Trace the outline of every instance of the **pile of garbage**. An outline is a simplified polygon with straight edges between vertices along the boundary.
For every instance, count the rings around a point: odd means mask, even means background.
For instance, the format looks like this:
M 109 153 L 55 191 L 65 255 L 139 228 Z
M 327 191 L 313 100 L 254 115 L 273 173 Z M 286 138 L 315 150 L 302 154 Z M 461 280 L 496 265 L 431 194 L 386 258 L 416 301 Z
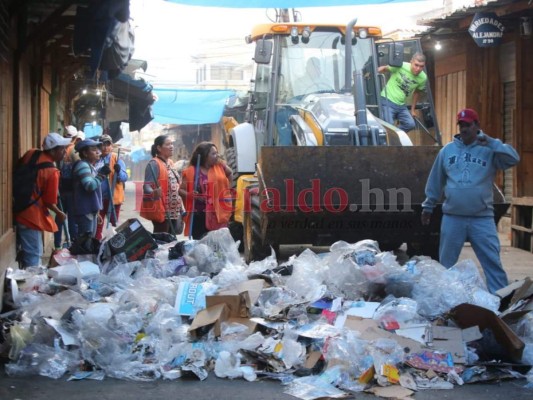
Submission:
M 254 380 L 275 379 L 287 386 L 285 392 L 298 398 L 343 397 L 354 392 L 367 391 L 380 396 L 402 398 L 422 389 L 452 389 L 455 385 L 504 378 L 526 378 L 533 383 L 533 312 L 533 285 L 530 279 L 514 283 L 496 295 L 489 293 L 474 261 L 463 260 L 449 270 L 428 257 L 414 257 L 401 266 L 393 252 L 381 252 L 376 241 L 366 240 L 355 243 L 335 242 L 326 253 L 317 254 L 309 249 L 279 265 L 274 254 L 261 261 L 245 264 L 228 229 L 212 231 L 201 240 L 164 241 L 117 234 L 102 244 L 98 255 L 71 255 L 66 249 L 55 257 L 56 267 L 8 271 L 9 298 L 4 301 L 13 308 L 1 315 L 3 338 L 0 349 L 9 359 L 4 368 L 9 376 L 40 375 L 56 379 L 68 374 L 68 380 L 116 378 L 143 382 L 192 376 L 204 381 L 210 372 L 221 378 Z M 149 236 L 139 224 L 135 230 Z

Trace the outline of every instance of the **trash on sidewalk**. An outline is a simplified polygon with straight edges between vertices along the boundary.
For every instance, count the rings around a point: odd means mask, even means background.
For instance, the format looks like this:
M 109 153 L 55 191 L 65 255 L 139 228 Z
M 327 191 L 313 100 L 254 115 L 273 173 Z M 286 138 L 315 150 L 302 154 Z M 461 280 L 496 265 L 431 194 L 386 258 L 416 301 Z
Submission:
M 178 241 L 173 237 L 153 237 L 133 219 L 120 226 L 115 234 L 101 244 L 98 256 L 61 254 L 55 267 L 8 271 L 12 298 L 6 302 L 12 308 L 0 317 L 6 340 L 1 347 L 10 361 L 5 367 L 10 376 L 42 375 L 57 379 L 68 373 L 71 379 L 101 379 L 105 376 L 138 381 L 179 378 L 190 375 L 202 381 L 211 373 L 221 378 L 254 380 L 269 378 L 288 384 L 286 393 L 304 399 L 347 397 L 364 390 L 382 397 L 405 398 L 418 389 L 451 389 L 456 385 L 485 380 L 531 376 L 530 368 L 533 363 L 533 289 L 529 278 L 501 290 L 501 298 L 488 292 L 476 266 L 468 259 L 449 269 L 426 257 L 414 257 L 401 266 L 392 252 L 381 252 L 376 241 L 367 240 L 352 244 L 337 241 L 327 253 L 317 254 L 308 249 L 279 266 L 274 255 L 247 265 L 238 253 L 238 248 L 227 228 L 208 233 L 203 239 Z

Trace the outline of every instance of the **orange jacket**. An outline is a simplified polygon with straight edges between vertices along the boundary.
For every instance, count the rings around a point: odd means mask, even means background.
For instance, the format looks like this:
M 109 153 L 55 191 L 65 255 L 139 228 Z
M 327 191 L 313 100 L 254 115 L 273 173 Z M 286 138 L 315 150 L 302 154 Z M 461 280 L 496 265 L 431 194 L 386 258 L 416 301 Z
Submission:
M 156 156 L 152 160 L 156 160 L 158 171 L 158 186 L 162 189 L 162 193 L 161 197 L 163 201 L 164 209 L 157 213 L 157 217 L 152 220 L 160 221 L 164 221 L 166 217 L 165 212 L 168 207 L 168 173 L 165 162 Z M 152 177 L 151 166 L 150 162 L 146 165 L 148 176 Z M 145 205 L 144 201 L 141 205 L 141 212 L 145 211 L 143 206 Z M 151 184 L 151 182 L 145 182 L 145 184 Z M 172 160 L 168 160 L 169 163 L 172 163 Z M 153 211 L 150 209 L 146 211 Z M 157 175 L 157 169 L 155 172 Z
M 217 219 L 219 223 L 227 223 L 232 215 L 232 195 L 229 182 L 222 165 L 216 164 L 208 170 L 208 185 L 206 194 L 207 198 L 206 212 L 215 212 Z M 182 176 L 183 180 L 186 184 L 187 195 L 185 205 L 185 209 L 188 213 L 184 219 L 185 224 L 184 235 L 190 235 L 190 220 L 193 209 L 193 191 L 195 171 L 195 166 L 190 166 L 183 171 Z
M 38 171 L 36 184 L 42 194 L 36 203 L 16 214 L 15 219 L 18 223 L 22 224 L 32 229 L 50 232 L 54 232 L 58 230 L 57 226 L 54 219 L 47 208 L 46 204 L 57 204 L 57 196 L 58 192 L 60 171 L 56 168 L 45 168 Z M 37 161 L 37 165 L 44 162 L 54 162 L 51 156 L 44 152 L 42 152 Z M 31 149 L 24 155 L 23 162 L 27 163 L 36 149 Z M 37 196 L 34 192 L 33 198 L 34 200 Z

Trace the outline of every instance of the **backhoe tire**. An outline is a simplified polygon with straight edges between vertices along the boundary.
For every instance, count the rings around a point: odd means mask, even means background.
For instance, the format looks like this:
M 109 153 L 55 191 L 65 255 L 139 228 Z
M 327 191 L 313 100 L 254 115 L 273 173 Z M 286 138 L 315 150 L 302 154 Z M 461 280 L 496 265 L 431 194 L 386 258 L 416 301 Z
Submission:
M 261 232 L 261 222 L 260 199 L 259 195 L 251 195 L 250 204 L 250 210 L 244 212 L 244 218 L 243 225 L 244 233 L 243 237 L 244 245 L 244 256 L 247 263 L 254 261 L 259 261 L 267 257 L 272 253 L 269 245 L 263 243 Z
M 235 147 L 228 147 L 225 151 L 225 156 L 227 165 L 231 168 L 232 172 L 232 178 L 230 184 L 231 188 L 235 188 L 237 184 L 237 180 L 239 176 L 237 169 L 237 156 Z
M 243 224 L 239 222 L 232 220 L 228 223 L 228 228 L 232 237 L 235 242 L 240 241 L 239 245 L 238 250 L 240 253 L 244 252 L 243 228 Z

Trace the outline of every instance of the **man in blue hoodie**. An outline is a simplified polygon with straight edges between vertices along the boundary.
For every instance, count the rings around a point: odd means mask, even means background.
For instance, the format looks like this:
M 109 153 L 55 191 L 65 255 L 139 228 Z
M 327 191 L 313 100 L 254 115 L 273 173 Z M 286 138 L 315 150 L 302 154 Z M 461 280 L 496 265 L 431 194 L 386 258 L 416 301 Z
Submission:
M 443 215 L 440 234 L 439 261 L 444 267 L 451 268 L 457 261 L 465 241 L 469 241 L 485 273 L 488 289 L 492 293 L 508 285 L 508 280 L 500 259 L 500 244 L 494 219 L 493 200 L 493 183 L 498 170 L 504 170 L 519 163 L 519 156 L 514 148 L 498 139 L 491 138 L 481 131 L 477 112 L 472 109 L 463 109 L 457 115 L 457 122 L 461 132 L 455 136 L 454 140 L 441 149 L 434 163 L 425 188 L 426 198 L 422 205 L 421 223 L 428 226 L 434 206 L 443 199 L 442 209 Z

